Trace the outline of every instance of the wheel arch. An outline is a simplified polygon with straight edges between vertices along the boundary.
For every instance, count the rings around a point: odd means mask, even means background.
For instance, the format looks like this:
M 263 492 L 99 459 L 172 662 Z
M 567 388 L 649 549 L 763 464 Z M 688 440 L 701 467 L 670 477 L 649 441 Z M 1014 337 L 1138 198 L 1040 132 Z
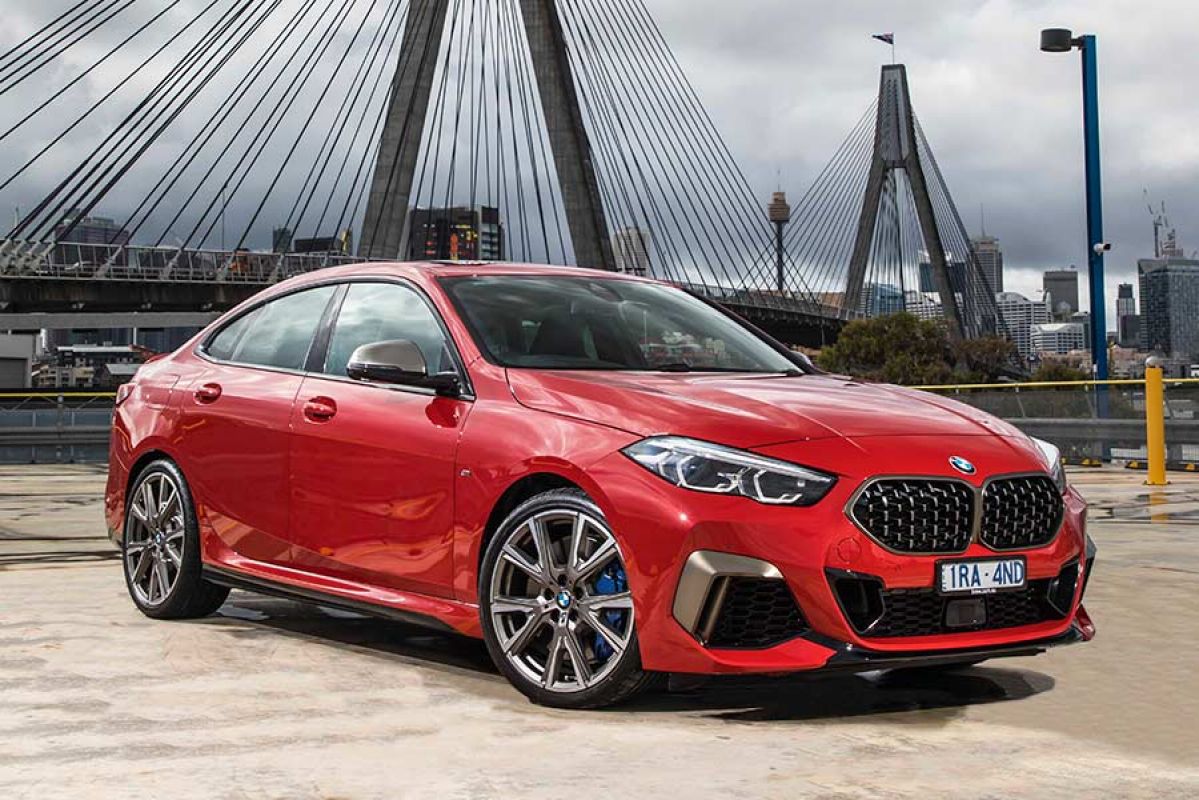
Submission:
M 476 555 L 476 575 L 480 574 L 482 563 L 489 545 L 505 519 L 520 505 L 534 496 L 557 489 L 578 489 L 591 496 L 583 486 L 560 473 L 541 471 L 523 476 L 508 486 L 493 505 L 483 529 Z

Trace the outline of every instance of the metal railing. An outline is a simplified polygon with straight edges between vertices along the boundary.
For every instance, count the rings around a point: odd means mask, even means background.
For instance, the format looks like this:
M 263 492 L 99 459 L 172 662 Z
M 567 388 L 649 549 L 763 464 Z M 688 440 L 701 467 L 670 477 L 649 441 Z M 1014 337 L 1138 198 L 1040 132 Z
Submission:
M 292 276 L 338 265 L 362 262 L 368 260 L 340 253 L 268 253 L 247 251 L 201 250 L 187 248 L 41 242 L 2 240 L 0 244 L 0 276 L 9 278 L 62 280 L 156 281 L 176 283 L 219 283 L 270 284 Z
M 1161 368 L 1150 366 L 1144 379 L 918 386 L 914 388 L 945 395 L 1005 419 L 1031 435 L 1051 441 L 1059 447 L 1066 458 L 1086 463 L 1117 460 L 1147 465 L 1151 485 L 1164 483 L 1167 463 L 1199 463 L 1199 379 L 1165 379 Z
M 52 390 L 24 392 L 0 392 L 0 463 L 66 463 L 102 461 L 106 459 L 115 393 L 98 391 Z
M 1030 434 L 1057 444 L 1067 458 L 1077 461 L 1121 460 L 1148 463 L 1150 483 L 1164 482 L 1168 462 L 1199 463 L 1199 379 L 1163 379 L 1161 368 L 1149 368 L 1144 380 L 1124 380 L 943 385 L 914 387 L 951 397 L 1000 417 Z M 105 459 L 115 393 L 99 391 L 49 390 L 38 392 L 0 392 L 0 463 L 92 461 Z

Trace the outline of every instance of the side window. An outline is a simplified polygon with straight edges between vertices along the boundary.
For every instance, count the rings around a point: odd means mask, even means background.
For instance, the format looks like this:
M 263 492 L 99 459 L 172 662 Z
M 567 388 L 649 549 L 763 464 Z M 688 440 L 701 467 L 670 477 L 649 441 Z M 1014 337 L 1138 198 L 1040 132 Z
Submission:
M 336 290 L 335 286 L 324 286 L 291 294 L 268 303 L 224 329 L 209 345 L 208 353 L 214 357 L 245 364 L 294 369 L 302 369 L 325 309 Z
M 353 283 L 349 288 L 335 324 L 323 370 L 326 374 L 344 376 L 351 354 L 360 346 L 382 341 L 404 339 L 412 341 L 420 348 L 430 373 L 452 371 L 454 367 L 445 337 L 436 317 L 420 296 L 412 289 L 394 283 Z
M 259 315 L 261 307 L 241 316 L 221 330 L 206 346 L 205 352 L 212 357 L 221 360 L 230 360 L 238 345 L 255 318 Z

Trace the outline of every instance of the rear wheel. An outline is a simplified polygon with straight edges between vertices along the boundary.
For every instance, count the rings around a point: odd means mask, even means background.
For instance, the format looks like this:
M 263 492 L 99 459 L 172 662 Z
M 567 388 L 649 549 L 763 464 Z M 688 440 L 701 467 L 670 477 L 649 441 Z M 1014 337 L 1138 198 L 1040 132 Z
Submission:
M 556 490 L 537 495 L 514 510 L 501 526 L 485 553 L 480 578 L 480 612 L 486 645 L 499 670 L 534 703 L 563 708 L 592 708 L 623 702 L 647 687 L 655 676 L 641 669 L 631 594 L 620 549 L 599 508 L 580 490 Z
M 230 591 L 202 579 L 198 526 L 191 496 L 181 471 L 173 462 L 163 459 L 151 463 L 137 475 L 127 498 L 125 528 L 122 543 L 122 559 L 127 587 L 136 606 L 146 615 L 158 619 L 181 619 L 207 616 L 221 606 Z

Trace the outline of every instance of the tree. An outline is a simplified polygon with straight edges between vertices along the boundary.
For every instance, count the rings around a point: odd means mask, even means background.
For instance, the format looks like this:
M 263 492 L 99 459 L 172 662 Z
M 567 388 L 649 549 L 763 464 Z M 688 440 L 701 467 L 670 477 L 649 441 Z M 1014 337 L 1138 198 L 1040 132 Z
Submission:
M 1034 372 L 1030 379 L 1034 382 L 1061 382 L 1084 381 L 1090 380 L 1091 376 L 1086 372 L 1059 361 L 1053 360 L 1044 360 Z
M 974 339 L 960 341 L 954 348 L 958 358 L 958 373 L 964 383 L 996 383 L 1000 378 L 1010 376 L 1018 359 L 1018 352 L 1013 342 L 1001 336 L 985 336 Z
M 853 321 L 846 326 L 835 344 L 824 348 L 816 360 L 824 369 L 865 379 L 908 385 L 922 385 L 956 383 L 991 383 L 1011 373 L 1016 354 L 1015 346 L 1003 337 L 989 336 L 952 343 L 943 322 L 920 319 L 910 313 L 902 312 L 880 317 Z
M 817 359 L 824 369 L 869 380 L 912 385 L 924 385 L 950 382 L 953 376 L 952 363 L 954 355 L 943 324 L 937 321 L 922 320 L 909 313 L 899 313 L 882 317 L 852 321 L 844 328 L 835 344 L 824 348 Z

